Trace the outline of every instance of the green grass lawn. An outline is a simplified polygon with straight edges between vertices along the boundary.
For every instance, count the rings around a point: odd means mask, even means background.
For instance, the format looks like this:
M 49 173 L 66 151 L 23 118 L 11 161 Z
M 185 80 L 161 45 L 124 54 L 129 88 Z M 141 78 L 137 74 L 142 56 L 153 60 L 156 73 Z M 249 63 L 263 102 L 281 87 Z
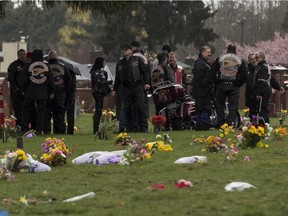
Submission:
M 60 138 L 65 138 L 65 142 L 69 149 L 74 151 L 73 155 L 69 156 L 67 164 L 61 167 L 53 167 L 50 173 L 16 173 L 15 182 L 9 182 L 5 180 L 0 180 L 0 210 L 7 210 L 10 215 L 23 215 L 27 216 L 38 215 L 81 215 L 85 216 L 106 215 L 126 215 L 151 215 L 155 216 L 164 215 L 180 216 L 189 215 L 238 215 L 255 216 L 288 215 L 288 207 L 286 202 L 288 198 L 287 186 L 288 182 L 288 156 L 287 137 L 281 145 L 272 140 L 264 141 L 270 146 L 266 149 L 257 148 L 244 150 L 240 149 L 236 161 L 224 161 L 225 156 L 223 152 L 213 153 L 202 153 L 203 145 L 191 145 L 193 135 L 198 138 L 202 135 L 218 135 L 219 131 L 215 129 L 207 132 L 189 131 L 173 131 L 168 133 L 173 141 L 173 152 L 166 152 L 156 151 L 151 159 L 133 163 L 129 166 L 111 165 L 102 166 L 88 165 L 75 165 L 70 162 L 78 156 L 88 152 L 100 150 L 115 150 L 114 140 L 102 141 L 95 141 L 92 132 L 92 114 L 82 114 L 77 118 L 76 125 L 81 129 L 72 136 L 50 136 Z M 42 151 L 40 146 L 46 137 L 42 135 L 34 138 L 24 139 L 24 150 L 32 154 Z M 257 188 L 241 192 L 225 192 L 224 186 L 233 181 L 241 181 L 248 182 Z M 207 156 L 209 162 L 184 165 L 173 164 L 179 157 L 198 155 Z M 95 192 L 96 196 L 71 203 L 63 203 L 63 200 L 89 192 Z M 128 134 L 138 141 L 143 136 L 147 141 L 154 141 L 155 136 L 151 128 L 149 133 L 134 133 Z M 194 186 L 190 188 L 177 188 L 173 185 L 180 179 L 190 180 Z M 0 153 L 9 149 L 16 150 L 16 138 L 10 143 L 0 143 Z M 19 198 L 24 195 L 30 202 L 29 207 L 19 203 Z M 163 189 L 147 189 L 154 184 L 163 184 L 167 187 Z M 274 127 L 278 126 L 278 121 L 275 117 L 270 124 Z M 251 160 L 248 164 L 242 158 L 247 155 Z M 2 199 L 8 199 L 8 204 L 3 203 Z

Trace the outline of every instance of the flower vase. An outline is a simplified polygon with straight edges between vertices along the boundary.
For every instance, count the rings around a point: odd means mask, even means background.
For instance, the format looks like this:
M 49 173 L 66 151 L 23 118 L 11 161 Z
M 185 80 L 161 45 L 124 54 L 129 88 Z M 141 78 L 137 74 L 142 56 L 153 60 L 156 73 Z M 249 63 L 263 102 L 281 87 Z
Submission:
M 154 127 L 154 134 L 159 134 L 160 132 L 160 127 Z
M 3 131 L 3 135 L 2 139 L 3 143 L 7 143 L 8 141 L 8 133 L 5 131 Z

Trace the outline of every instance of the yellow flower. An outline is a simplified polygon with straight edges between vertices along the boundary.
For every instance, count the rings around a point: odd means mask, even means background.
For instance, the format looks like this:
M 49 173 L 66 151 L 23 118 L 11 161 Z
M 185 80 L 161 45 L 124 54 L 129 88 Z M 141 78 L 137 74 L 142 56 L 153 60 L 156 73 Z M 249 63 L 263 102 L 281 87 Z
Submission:
M 152 154 L 149 153 L 145 154 L 145 158 L 148 159 L 152 158 L 151 157 L 151 155 Z
M 206 149 L 202 149 L 202 153 L 206 153 Z
M 22 195 L 19 200 L 20 203 L 23 204 L 27 205 L 28 207 L 28 201 L 25 197 L 25 194 L 22 198 Z
M 224 134 L 222 133 L 218 135 L 222 138 L 224 137 Z
M 226 123 L 224 124 L 220 127 L 222 130 L 223 130 L 228 127 L 228 124 Z
M 146 143 L 145 148 L 149 150 L 151 150 L 153 146 L 155 143 L 153 142 L 149 142 L 151 143 Z
M 225 131 L 224 134 L 226 136 L 229 134 L 228 131 Z

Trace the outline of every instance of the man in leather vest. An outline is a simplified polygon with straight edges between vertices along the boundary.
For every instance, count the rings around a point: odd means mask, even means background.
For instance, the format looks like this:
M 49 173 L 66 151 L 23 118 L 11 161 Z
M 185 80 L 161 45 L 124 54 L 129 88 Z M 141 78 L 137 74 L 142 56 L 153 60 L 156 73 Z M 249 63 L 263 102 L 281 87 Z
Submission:
M 272 88 L 277 90 L 281 93 L 285 92 L 284 91 L 284 88 L 278 83 L 272 75 L 271 72 L 270 68 L 268 64 L 265 59 L 265 54 L 262 52 L 258 52 L 256 53 L 255 54 L 255 58 L 257 65 L 254 72 L 252 83 L 252 89 L 251 96 L 252 94 L 251 107 L 250 114 L 251 116 L 259 114 L 260 117 L 264 119 L 265 122 L 258 122 L 261 123 L 269 123 L 269 109 L 268 111 L 269 101 L 272 94 Z
M 112 95 L 115 96 L 121 84 L 123 85 L 123 96 L 125 119 L 126 131 L 129 132 L 135 131 L 133 132 L 148 132 L 146 127 L 147 123 L 147 117 L 145 107 L 143 84 L 145 90 L 150 88 L 150 80 L 146 65 L 141 57 L 132 55 L 132 45 L 127 44 L 122 47 L 123 58 L 117 63 L 116 68 L 116 73 L 114 85 Z M 134 113 L 139 113 L 139 121 L 135 120 Z
M 47 107 L 47 111 L 45 121 L 44 134 L 51 134 L 51 118 L 53 118 L 53 134 L 66 134 L 65 113 L 65 103 L 67 94 L 72 91 L 71 76 L 68 70 L 63 63 L 59 62 L 57 58 L 58 56 L 56 50 L 51 50 L 48 54 L 48 62 L 50 66 L 54 81 L 55 91 L 53 99 L 48 99 Z
M 48 96 L 51 100 L 54 96 L 54 86 L 53 77 L 49 65 L 43 62 L 43 54 L 42 50 L 35 49 L 32 54 L 32 61 L 25 71 L 26 76 L 25 83 L 24 91 L 25 95 L 25 100 L 23 106 L 22 121 L 21 128 L 22 132 L 27 132 L 29 129 L 29 124 L 32 116 L 35 116 L 37 120 L 36 127 L 36 134 L 42 134 L 44 127 L 44 123 L 46 111 Z
M 247 70 L 246 66 L 244 62 L 240 57 L 236 55 L 236 46 L 232 44 L 228 45 L 227 53 L 223 54 L 216 59 L 212 66 L 210 71 L 208 75 L 208 80 L 215 83 L 216 87 L 216 103 L 217 123 L 216 127 L 219 127 L 225 123 L 234 126 L 234 122 L 237 115 L 238 109 L 238 103 L 240 95 L 240 91 L 239 88 L 246 82 L 247 76 Z M 229 113 L 227 119 L 225 118 L 226 98 L 228 102 L 228 107 Z
M 199 53 L 199 58 L 195 61 L 194 66 L 193 72 L 192 87 L 192 95 L 195 100 L 196 116 L 196 123 L 195 130 L 209 130 L 210 128 L 211 103 L 214 98 L 212 98 L 213 85 L 207 84 L 206 77 L 210 69 L 210 64 L 209 66 L 208 61 L 211 56 L 211 49 L 207 46 L 202 46 Z

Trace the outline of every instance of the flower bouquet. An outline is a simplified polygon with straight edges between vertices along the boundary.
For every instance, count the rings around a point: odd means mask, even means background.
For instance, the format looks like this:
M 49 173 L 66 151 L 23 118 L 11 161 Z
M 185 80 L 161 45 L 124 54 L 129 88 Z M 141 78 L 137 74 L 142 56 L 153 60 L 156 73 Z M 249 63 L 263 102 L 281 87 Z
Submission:
M 27 153 L 20 149 L 15 150 L 17 151 L 6 151 L 5 155 L 4 156 L 0 156 L 0 173 L 4 174 L 5 176 L 7 173 L 10 178 L 14 177 L 8 172 L 44 172 L 49 171 L 52 169 L 50 167 L 38 161 L 33 159 L 31 155 Z
M 153 124 L 154 128 L 154 133 L 157 134 L 160 132 L 161 128 L 165 125 L 166 119 L 164 116 L 160 115 L 156 115 L 151 117 L 150 116 L 149 121 Z
M 42 162 L 48 165 L 55 166 L 61 166 L 65 164 L 66 162 L 67 156 L 69 152 L 69 151 L 64 142 L 64 139 L 53 138 L 53 139 L 49 137 L 50 138 L 45 139 L 45 142 L 41 144 L 42 152 L 43 153 L 41 156 L 41 162 Z
M 9 139 L 10 136 L 11 138 L 11 133 L 15 133 L 17 129 L 16 124 L 16 118 L 12 115 L 8 118 L 7 116 L 4 120 L 4 124 L 0 126 L 2 127 L 1 128 L 2 134 L 1 132 L 3 143 L 6 143 Z
M 249 108 L 246 108 L 242 110 L 242 111 L 244 115 L 244 117 L 249 117 Z
M 226 144 L 224 139 L 218 136 L 210 136 L 206 139 L 206 143 L 207 149 L 209 152 L 217 152 L 222 149 L 225 148 L 226 148 Z
M 152 154 L 154 154 L 154 152 L 149 153 L 146 148 L 144 143 L 145 141 L 145 139 L 141 139 L 141 141 L 140 142 L 136 142 L 136 141 L 132 139 L 128 146 L 127 151 L 127 153 L 123 156 L 128 159 L 129 162 L 138 161 L 143 161 L 144 157 L 146 159 L 150 159 Z
M 122 133 L 118 134 L 118 135 L 116 139 L 115 144 L 117 148 L 120 146 L 124 146 L 129 145 L 132 141 L 131 137 L 126 133 Z
M 239 141 L 238 145 L 244 149 L 257 147 L 257 145 L 260 141 L 260 140 L 264 138 L 265 132 L 265 127 L 258 125 L 260 126 L 256 126 L 251 123 L 252 122 L 247 122 L 246 125 L 241 128 L 242 132 L 241 134 L 237 136 L 237 137 Z
M 278 142 L 278 143 L 283 142 L 284 139 L 288 134 L 286 130 L 287 129 L 283 127 L 280 127 L 276 128 L 273 132 L 274 139 Z
M 115 119 L 112 118 L 117 114 L 109 109 L 102 111 L 102 113 L 99 128 L 99 129 L 96 134 L 95 138 L 97 138 L 101 140 L 107 140 L 112 138 L 113 131 L 114 132 L 118 130 L 118 128 L 119 122 Z

